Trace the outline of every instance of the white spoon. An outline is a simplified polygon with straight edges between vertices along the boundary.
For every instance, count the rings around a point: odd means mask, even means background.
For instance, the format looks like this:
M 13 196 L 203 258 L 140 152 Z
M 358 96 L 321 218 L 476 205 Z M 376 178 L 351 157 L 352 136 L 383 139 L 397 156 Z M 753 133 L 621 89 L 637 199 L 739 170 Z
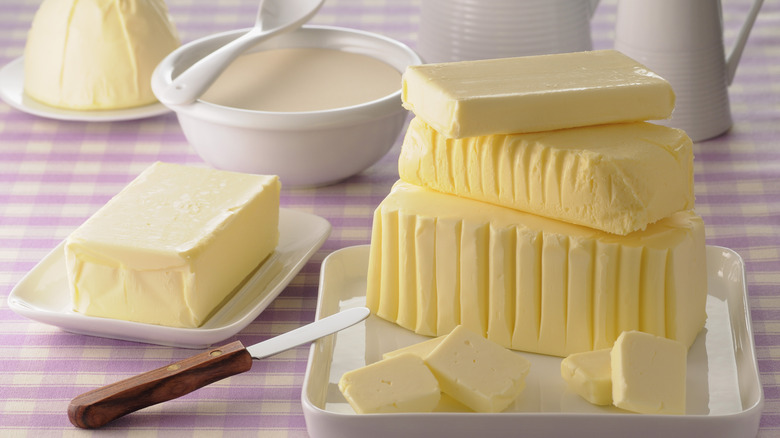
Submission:
M 160 102 L 166 105 L 180 105 L 192 103 L 202 95 L 231 62 L 247 49 L 262 41 L 280 33 L 296 29 L 309 20 L 320 8 L 324 0 L 260 0 L 255 25 L 250 31 L 201 59 L 179 75 L 165 89 L 159 90 L 156 96 Z

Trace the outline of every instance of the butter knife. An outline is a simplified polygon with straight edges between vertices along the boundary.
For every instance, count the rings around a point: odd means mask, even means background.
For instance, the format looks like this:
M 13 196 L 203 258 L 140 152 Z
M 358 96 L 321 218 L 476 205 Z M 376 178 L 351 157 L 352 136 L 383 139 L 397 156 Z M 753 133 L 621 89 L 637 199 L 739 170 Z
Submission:
M 204 386 L 251 369 L 253 359 L 262 359 L 347 328 L 367 318 L 370 312 L 365 306 L 342 311 L 262 342 L 246 347 L 237 341 L 211 349 L 199 354 L 151 371 L 89 391 L 72 399 L 68 408 L 68 416 L 72 424 L 78 427 L 88 429 L 100 427 L 115 419 L 143 408 L 182 396 Z

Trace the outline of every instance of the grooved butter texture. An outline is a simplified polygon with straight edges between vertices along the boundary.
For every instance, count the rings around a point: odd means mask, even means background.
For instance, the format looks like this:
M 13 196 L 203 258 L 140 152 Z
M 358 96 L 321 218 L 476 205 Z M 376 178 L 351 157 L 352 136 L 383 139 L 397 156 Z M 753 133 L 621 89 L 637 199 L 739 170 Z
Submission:
M 609 348 L 622 331 L 635 329 L 675 339 L 689 347 L 704 324 L 707 287 L 703 220 L 690 211 L 681 211 L 628 236 L 619 236 L 494 205 L 444 194 L 399 181 L 375 211 L 368 271 L 367 306 L 378 316 L 421 334 L 432 336 L 446 334 L 459 323 L 504 347 L 559 356 L 602 348 Z
M 261 262 L 272 253 L 278 242 L 278 227 L 280 183 L 276 176 L 262 176 L 162 163 L 156 163 L 148 168 L 68 237 L 64 246 L 71 299 L 75 311 L 86 315 L 104 317 L 177 327 L 199 327 L 210 315 Z
M 669 83 L 637 62 L 613 49 L 571 53 L 409 66 L 402 77 L 402 104 L 447 137 L 458 138 L 486 135 L 544 131 L 581 126 L 625 122 L 665 119 L 670 117 L 675 104 L 675 96 Z
M 150 85 L 152 72 L 161 60 L 180 45 L 179 37 L 169 17 L 167 6 L 163 0 L 44 0 L 36 13 L 28 36 L 24 54 L 24 91 L 28 96 L 51 106 L 83 110 L 128 108 L 157 102 Z
M 439 191 L 520 210 L 621 235 L 644 229 L 650 224 L 681 210 L 692 209 L 694 205 L 692 141 L 683 131 L 644 122 L 593 126 L 537 133 L 473 137 L 456 140 L 444 137 L 418 117 L 411 121 L 404 140 L 398 164 L 400 178 L 407 182 Z

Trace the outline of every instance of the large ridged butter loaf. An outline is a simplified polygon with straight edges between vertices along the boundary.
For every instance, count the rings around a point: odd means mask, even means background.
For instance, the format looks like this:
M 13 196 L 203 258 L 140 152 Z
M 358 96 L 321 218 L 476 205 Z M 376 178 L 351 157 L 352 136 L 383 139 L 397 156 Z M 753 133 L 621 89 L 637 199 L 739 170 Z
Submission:
M 411 121 L 404 140 L 398 166 L 400 178 L 406 182 L 459 196 L 492 203 L 621 235 L 644 229 L 650 224 L 679 211 L 694 208 L 692 141 L 683 131 L 645 122 L 592 126 L 526 134 L 494 135 L 456 139 L 446 138 L 418 117 Z
M 368 273 L 367 306 L 378 316 L 421 334 L 433 336 L 446 334 L 460 323 L 507 348 L 558 356 L 610 347 L 621 331 L 638 330 L 678 340 L 689 347 L 704 324 L 707 287 L 703 220 L 690 211 L 681 211 L 661 220 L 642 231 L 620 236 L 465 198 L 444 194 L 399 181 L 375 211 Z

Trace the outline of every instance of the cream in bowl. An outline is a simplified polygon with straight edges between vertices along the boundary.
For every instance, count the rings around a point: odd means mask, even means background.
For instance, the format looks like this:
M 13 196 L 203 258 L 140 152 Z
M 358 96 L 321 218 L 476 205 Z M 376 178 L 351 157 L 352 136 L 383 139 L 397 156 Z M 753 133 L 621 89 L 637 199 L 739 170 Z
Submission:
M 407 66 L 422 63 L 416 53 L 402 43 L 380 35 L 351 29 L 323 26 L 305 26 L 260 44 L 234 61 L 201 98 L 192 104 L 168 106 L 176 112 L 185 136 L 199 155 L 213 167 L 242 172 L 279 175 L 284 187 L 316 186 L 334 183 L 361 172 L 382 158 L 394 144 L 404 124 L 407 113 L 401 105 L 401 74 Z M 179 74 L 202 57 L 245 32 L 238 30 L 206 37 L 183 46 L 169 55 L 156 69 L 152 81 L 153 90 L 162 90 Z

